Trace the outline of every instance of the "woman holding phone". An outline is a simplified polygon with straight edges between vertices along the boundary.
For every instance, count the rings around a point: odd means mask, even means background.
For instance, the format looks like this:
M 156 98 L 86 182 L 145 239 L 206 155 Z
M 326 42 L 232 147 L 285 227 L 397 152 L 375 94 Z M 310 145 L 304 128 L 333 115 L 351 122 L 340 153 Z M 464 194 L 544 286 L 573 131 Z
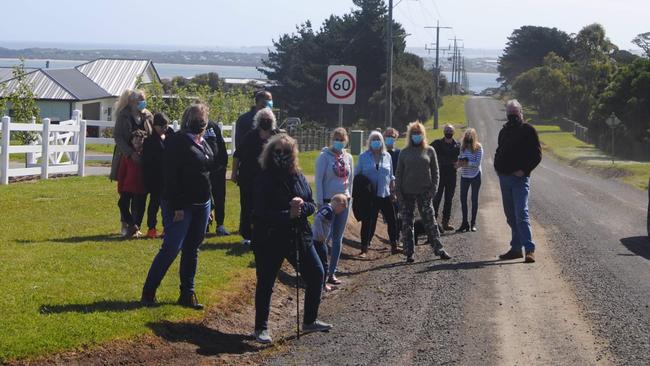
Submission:
M 481 164 L 483 151 L 482 146 L 479 142 L 476 130 L 468 127 L 463 136 L 458 164 L 461 171 L 461 184 L 460 188 L 462 215 L 462 222 L 461 227 L 457 230 L 458 232 L 477 231 L 476 225 L 476 221 L 478 209 L 478 199 L 481 182 Z M 472 206 L 472 210 L 471 225 L 468 221 L 468 209 L 467 200 L 470 186 L 472 190 L 471 196 Z

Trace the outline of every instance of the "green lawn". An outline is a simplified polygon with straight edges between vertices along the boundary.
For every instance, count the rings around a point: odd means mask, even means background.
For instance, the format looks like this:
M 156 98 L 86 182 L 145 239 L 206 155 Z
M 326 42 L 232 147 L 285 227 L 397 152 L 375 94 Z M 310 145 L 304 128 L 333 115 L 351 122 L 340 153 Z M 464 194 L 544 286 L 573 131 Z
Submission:
M 87 144 L 86 147 L 86 153 L 90 153 L 113 154 L 115 145 L 111 144 Z
M 121 240 L 116 234 L 119 230 L 116 186 L 104 177 L 74 178 L 21 183 L 0 187 L 0 211 L 2 215 L 0 222 L 0 279 L 0 343 L 0 362 L 34 356 L 149 333 L 151 325 L 162 321 L 202 317 L 204 313 L 190 310 L 174 305 L 178 295 L 178 259 L 170 269 L 158 293 L 158 298 L 164 305 L 153 309 L 141 308 L 138 303 L 143 282 L 150 264 L 162 240 Z M 252 276 L 253 270 L 249 268 L 253 255 L 241 251 L 240 237 L 234 235 L 226 238 L 208 237 L 200 254 L 196 282 L 197 293 L 201 301 L 208 305 L 217 303 L 224 291 L 233 291 L 233 279 Z M 226 227 L 234 232 L 239 214 L 238 189 L 229 182 L 228 191 Z
M 638 188 L 644 190 L 648 190 L 648 178 L 650 175 L 650 163 L 646 162 L 640 162 L 615 159 L 613 165 L 610 155 L 605 153 L 597 148 L 593 145 L 585 143 L 578 139 L 570 132 L 563 132 L 558 126 L 550 125 L 535 125 L 545 150 L 549 152 L 554 156 L 563 161 L 589 169 L 612 172 L 620 172 L 621 180 Z

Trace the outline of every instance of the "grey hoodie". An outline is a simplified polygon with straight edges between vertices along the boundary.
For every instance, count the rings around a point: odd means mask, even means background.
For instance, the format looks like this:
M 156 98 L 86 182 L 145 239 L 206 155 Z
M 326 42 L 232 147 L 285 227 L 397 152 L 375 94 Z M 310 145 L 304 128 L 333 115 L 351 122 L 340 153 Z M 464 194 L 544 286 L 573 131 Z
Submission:
M 323 204 L 325 199 L 329 199 L 336 194 L 343 193 L 351 198 L 352 186 L 352 180 L 354 175 L 353 160 L 352 156 L 344 149 L 341 154 L 336 154 L 328 147 L 324 147 L 316 162 L 316 171 L 315 175 L 316 191 L 316 203 Z

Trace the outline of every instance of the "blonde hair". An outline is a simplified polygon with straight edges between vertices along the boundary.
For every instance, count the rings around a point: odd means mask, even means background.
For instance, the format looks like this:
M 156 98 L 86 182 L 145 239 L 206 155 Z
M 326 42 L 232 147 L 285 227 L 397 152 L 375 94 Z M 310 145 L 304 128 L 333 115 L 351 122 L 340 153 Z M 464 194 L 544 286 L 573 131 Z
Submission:
M 426 135 L 426 131 L 424 125 L 418 121 L 415 121 L 408 124 L 407 129 L 407 133 L 406 137 L 407 141 L 407 147 L 411 147 L 411 146 L 423 148 L 427 146 L 428 144 Z M 418 130 L 422 136 L 422 142 L 420 146 L 414 146 L 412 141 L 411 136 L 415 130 Z
M 399 133 L 396 129 L 392 127 L 388 127 L 384 132 L 384 136 L 399 137 Z
M 298 174 L 300 171 L 298 155 L 299 155 L 298 145 L 295 139 L 284 133 L 280 133 L 271 137 L 266 144 L 263 149 L 258 160 L 263 171 L 269 169 L 273 164 L 273 151 L 277 145 L 284 143 L 290 146 L 293 158 L 293 164 L 289 171 L 293 174 Z
M 382 144 L 381 151 L 382 153 L 386 151 L 386 148 L 383 136 L 380 131 L 371 131 L 368 137 L 366 146 L 368 151 L 373 151 L 370 146 L 372 140 L 378 137 Z
M 340 137 L 343 138 L 346 143 L 350 141 L 349 140 L 347 132 L 344 128 L 340 127 L 333 129 L 330 138 L 332 142 L 336 137 Z
M 275 130 L 277 127 L 277 123 L 276 118 L 274 114 L 271 109 L 267 108 L 263 108 L 256 113 L 253 120 L 253 129 L 256 129 L 259 125 L 260 121 L 265 118 L 271 119 L 272 121 L 272 126 L 271 130 Z
M 143 90 L 139 90 L 126 89 L 122 93 L 116 103 L 114 109 L 117 116 L 120 112 L 131 104 L 131 102 L 145 97 Z
M 348 198 L 345 194 L 341 193 L 338 193 L 331 197 L 330 202 L 330 203 L 335 204 L 343 205 L 347 206 L 348 202 Z
M 462 140 L 461 151 L 468 149 L 472 151 L 472 153 L 474 153 L 481 148 L 481 144 L 479 143 L 477 133 L 475 129 L 473 128 L 469 128 L 464 132 Z M 466 138 L 469 137 L 473 140 L 470 147 L 466 142 Z

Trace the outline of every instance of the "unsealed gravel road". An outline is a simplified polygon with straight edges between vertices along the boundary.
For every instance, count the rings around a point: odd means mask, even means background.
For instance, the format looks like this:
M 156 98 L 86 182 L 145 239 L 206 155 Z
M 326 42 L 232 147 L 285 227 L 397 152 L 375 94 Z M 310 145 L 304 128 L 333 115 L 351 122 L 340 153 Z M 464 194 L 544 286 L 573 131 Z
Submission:
M 531 209 L 538 262 L 529 266 L 518 261 L 498 262 L 496 256 L 507 249 L 510 233 L 503 216 L 498 181 L 491 166 L 499 129 L 505 121 L 502 103 L 488 98 L 472 98 L 466 106 L 468 118 L 478 131 L 485 148 L 478 233 L 445 235 L 444 243 L 455 258 L 446 262 L 436 259 L 426 245 L 417 247 L 415 265 L 405 265 L 401 256 L 382 257 L 366 262 L 361 270 L 340 275 L 346 284 L 322 304 L 321 318 L 336 325 L 329 334 L 311 334 L 290 342 L 288 352 L 265 361 L 271 365 L 373 365 L 496 364 L 500 365 L 565 364 L 583 365 L 604 364 L 649 365 L 650 358 L 650 244 L 644 235 L 647 195 L 620 183 L 589 175 L 556 162 L 547 156 L 532 177 Z M 376 240 L 372 247 L 384 249 L 385 245 Z M 460 211 L 457 201 L 454 210 Z

